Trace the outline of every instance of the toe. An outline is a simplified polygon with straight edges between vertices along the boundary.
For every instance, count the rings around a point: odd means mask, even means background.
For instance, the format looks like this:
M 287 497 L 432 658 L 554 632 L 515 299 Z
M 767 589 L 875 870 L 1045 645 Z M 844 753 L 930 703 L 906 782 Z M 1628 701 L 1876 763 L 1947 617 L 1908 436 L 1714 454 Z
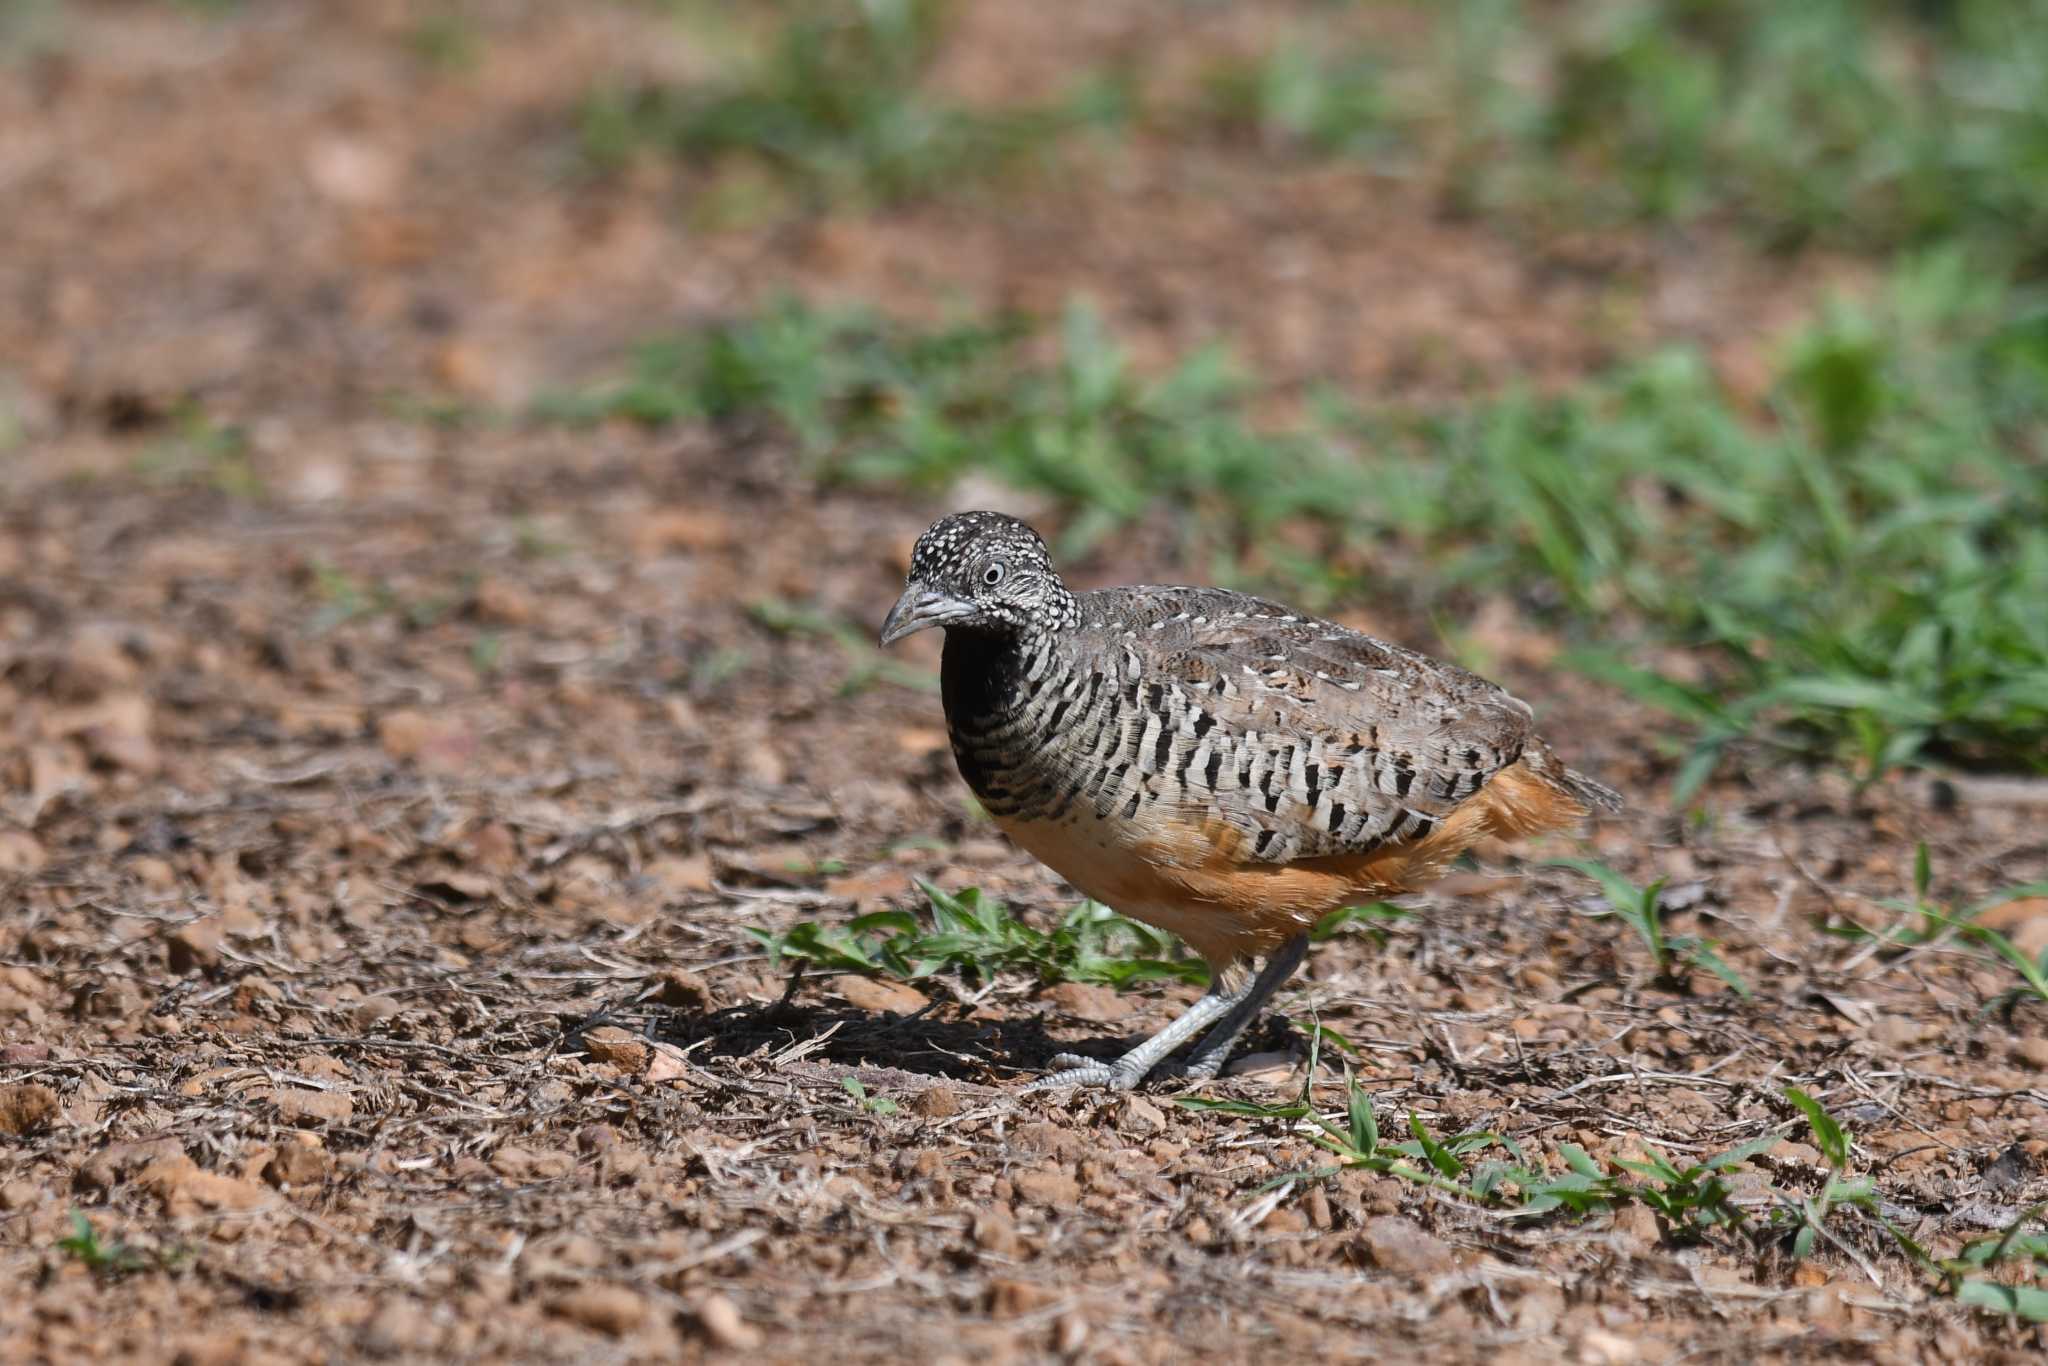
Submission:
M 1068 1067 L 1042 1076 L 1029 1083 L 1024 1089 L 1029 1092 L 1062 1088 L 1072 1086 L 1101 1086 L 1110 1084 L 1114 1069 L 1100 1061 L 1089 1064 Z M 1055 1063 L 1063 1060 L 1055 1058 Z
M 1145 1079 L 1146 1073 L 1118 1062 L 1109 1062 L 1072 1055 L 1058 1055 L 1050 1063 L 1058 1069 L 1036 1079 L 1026 1087 L 1027 1092 L 1075 1086 L 1089 1086 L 1117 1092 L 1132 1090 Z

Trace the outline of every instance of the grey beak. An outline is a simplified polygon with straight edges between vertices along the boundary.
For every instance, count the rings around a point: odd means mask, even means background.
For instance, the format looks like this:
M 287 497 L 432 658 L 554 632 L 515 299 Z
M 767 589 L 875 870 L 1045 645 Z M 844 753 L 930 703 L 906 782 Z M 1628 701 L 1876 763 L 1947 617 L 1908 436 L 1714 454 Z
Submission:
M 976 610 L 972 604 L 912 581 L 886 616 L 880 635 L 880 644 L 885 647 L 916 632 L 968 617 Z

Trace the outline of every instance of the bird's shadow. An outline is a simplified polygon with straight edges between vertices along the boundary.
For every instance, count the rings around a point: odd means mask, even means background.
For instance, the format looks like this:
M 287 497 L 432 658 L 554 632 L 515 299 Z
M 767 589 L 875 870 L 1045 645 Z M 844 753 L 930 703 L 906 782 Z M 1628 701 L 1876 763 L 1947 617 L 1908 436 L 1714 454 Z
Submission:
M 960 1007 L 942 1004 L 908 1015 L 786 1000 L 763 1004 L 744 1004 L 705 1013 L 677 1012 L 658 1014 L 648 1021 L 651 1037 L 693 1050 L 693 1057 L 733 1058 L 776 1053 L 817 1040 L 817 1047 L 809 1056 L 844 1065 L 884 1064 L 903 1071 L 964 1080 L 1028 1074 L 1041 1069 L 1052 1055 L 1070 1047 L 1050 1037 L 1038 1018 L 997 1019 L 967 1015 Z
M 708 1012 L 658 1011 L 643 1023 L 648 1037 L 689 1049 L 703 1058 L 735 1058 L 778 1053 L 817 1040 L 808 1056 L 843 1065 L 884 1065 L 906 1072 L 960 1080 L 988 1081 L 1005 1077 L 1029 1077 L 1046 1070 L 1055 1054 L 1069 1053 L 1111 1061 L 1144 1040 L 1144 1032 L 1070 1040 L 1054 1039 L 1039 1017 L 995 1018 L 974 1015 L 966 1008 L 944 1002 L 908 1015 L 786 999 L 768 1003 L 749 1003 Z M 1234 1052 L 1285 1047 L 1296 1035 L 1292 1021 L 1273 1013 L 1253 1027 Z

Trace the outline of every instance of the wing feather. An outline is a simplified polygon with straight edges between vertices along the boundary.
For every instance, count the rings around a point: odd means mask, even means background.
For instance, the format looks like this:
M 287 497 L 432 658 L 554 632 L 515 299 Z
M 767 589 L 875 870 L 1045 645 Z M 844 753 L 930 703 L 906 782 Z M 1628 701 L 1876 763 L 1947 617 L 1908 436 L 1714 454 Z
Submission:
M 1533 744 L 1528 705 L 1475 674 L 1365 634 L 1258 599 L 1214 589 L 1143 587 L 1083 595 L 1083 628 L 1104 657 L 1131 659 L 1130 641 L 1143 638 L 1143 679 L 1171 695 L 1179 729 L 1152 735 L 1152 796 L 1179 809 L 1184 821 L 1235 834 L 1234 861 L 1278 864 L 1379 850 L 1424 838 Z

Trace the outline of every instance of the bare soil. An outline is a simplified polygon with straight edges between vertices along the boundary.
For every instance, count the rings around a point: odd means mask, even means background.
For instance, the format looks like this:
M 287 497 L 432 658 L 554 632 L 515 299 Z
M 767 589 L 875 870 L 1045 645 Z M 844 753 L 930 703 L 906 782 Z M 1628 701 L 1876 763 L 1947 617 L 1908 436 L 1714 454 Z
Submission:
M 1772 330 L 1839 272 L 1704 242 L 1547 243 L 1445 215 L 1427 189 L 1266 162 L 1254 148 L 1168 156 L 1152 132 L 1088 155 L 1096 169 L 888 214 L 707 230 L 692 225 L 702 172 L 651 163 L 604 182 L 579 168 L 570 114 L 599 77 L 702 72 L 709 60 L 657 6 L 478 6 L 478 65 L 437 72 L 407 42 L 417 7 L 277 2 L 212 20 L 173 5 L 65 4 L 54 50 L 0 59 L 0 382 L 19 429 L 0 466 L 0 1268 L 0 1355 L 30 1360 L 639 1359 L 745 1352 L 770 1360 L 1304 1359 L 1405 1352 L 1442 1360 L 2033 1360 L 2048 1338 L 1947 1302 L 1864 1223 L 1805 1262 L 1733 1235 L 1684 1246 L 1646 1214 L 1531 1225 L 1362 1172 L 1260 1192 L 1317 1153 L 1278 1125 L 1182 1110 L 1168 1088 L 1128 1098 L 1020 1093 L 1047 1056 L 1076 1042 L 1105 1051 L 1169 1019 L 1187 990 L 878 983 L 773 970 L 742 929 L 919 902 L 913 879 L 984 888 L 1037 915 L 1071 904 L 1064 886 L 969 815 L 932 693 L 881 678 L 829 637 L 773 632 L 749 607 L 774 599 L 873 624 L 896 591 L 908 541 L 942 506 L 816 486 L 759 434 L 429 422 L 415 400 L 453 398 L 503 413 L 601 366 L 629 341 L 785 290 L 931 313 L 961 300 L 1047 309 L 1087 291 L 1156 358 L 1225 334 L 1279 377 L 1333 376 L 1370 395 L 1573 376 L 1645 340 L 1699 339 L 1738 383 Z M 1714 937 L 1757 995 L 1744 1001 L 1711 977 L 1660 987 L 1625 928 L 1584 914 L 1587 884 L 1542 862 L 1577 846 L 1489 850 L 1387 934 L 1324 944 L 1220 1095 L 1276 1101 L 1296 1092 L 1311 1015 L 1355 1041 L 1383 1114 L 1612 1155 L 1706 1155 L 1793 1121 L 1783 1086 L 1824 1094 L 1901 1223 L 1944 1252 L 2048 1197 L 2048 1045 L 2042 1008 L 1984 1009 L 2014 978 L 1957 946 L 1886 956 L 1825 931 L 1909 890 L 1915 840 L 1932 846 L 1937 894 L 1961 902 L 2048 874 L 2038 795 L 2020 786 L 1901 778 L 1857 793 L 1842 778 L 1760 767 L 1710 789 L 1703 823 L 1667 814 L 1672 749 L 1658 721 L 1554 667 L 1554 643 L 1493 603 L 1475 633 L 1570 758 L 1631 797 L 1590 845 L 1638 881 L 1671 878 L 1674 930 Z M 1001 73 L 1056 68 L 1063 49 L 994 3 L 971 7 L 946 79 L 1015 97 Z M 1741 1174 L 1753 1189 L 1816 1193 L 1821 1155 L 1795 1140 Z M 1189 577 L 1142 537 L 1074 570 L 1077 580 Z M 63 1246 L 77 1212 L 123 1252 L 99 1269 Z M 1106 5 L 1129 43 L 1190 8 Z M 2048 901 L 1994 913 L 2022 945 L 2048 940 Z M 192 408 L 249 436 L 224 474 Z M 1359 602 L 1349 615 L 1431 647 L 1427 628 Z

